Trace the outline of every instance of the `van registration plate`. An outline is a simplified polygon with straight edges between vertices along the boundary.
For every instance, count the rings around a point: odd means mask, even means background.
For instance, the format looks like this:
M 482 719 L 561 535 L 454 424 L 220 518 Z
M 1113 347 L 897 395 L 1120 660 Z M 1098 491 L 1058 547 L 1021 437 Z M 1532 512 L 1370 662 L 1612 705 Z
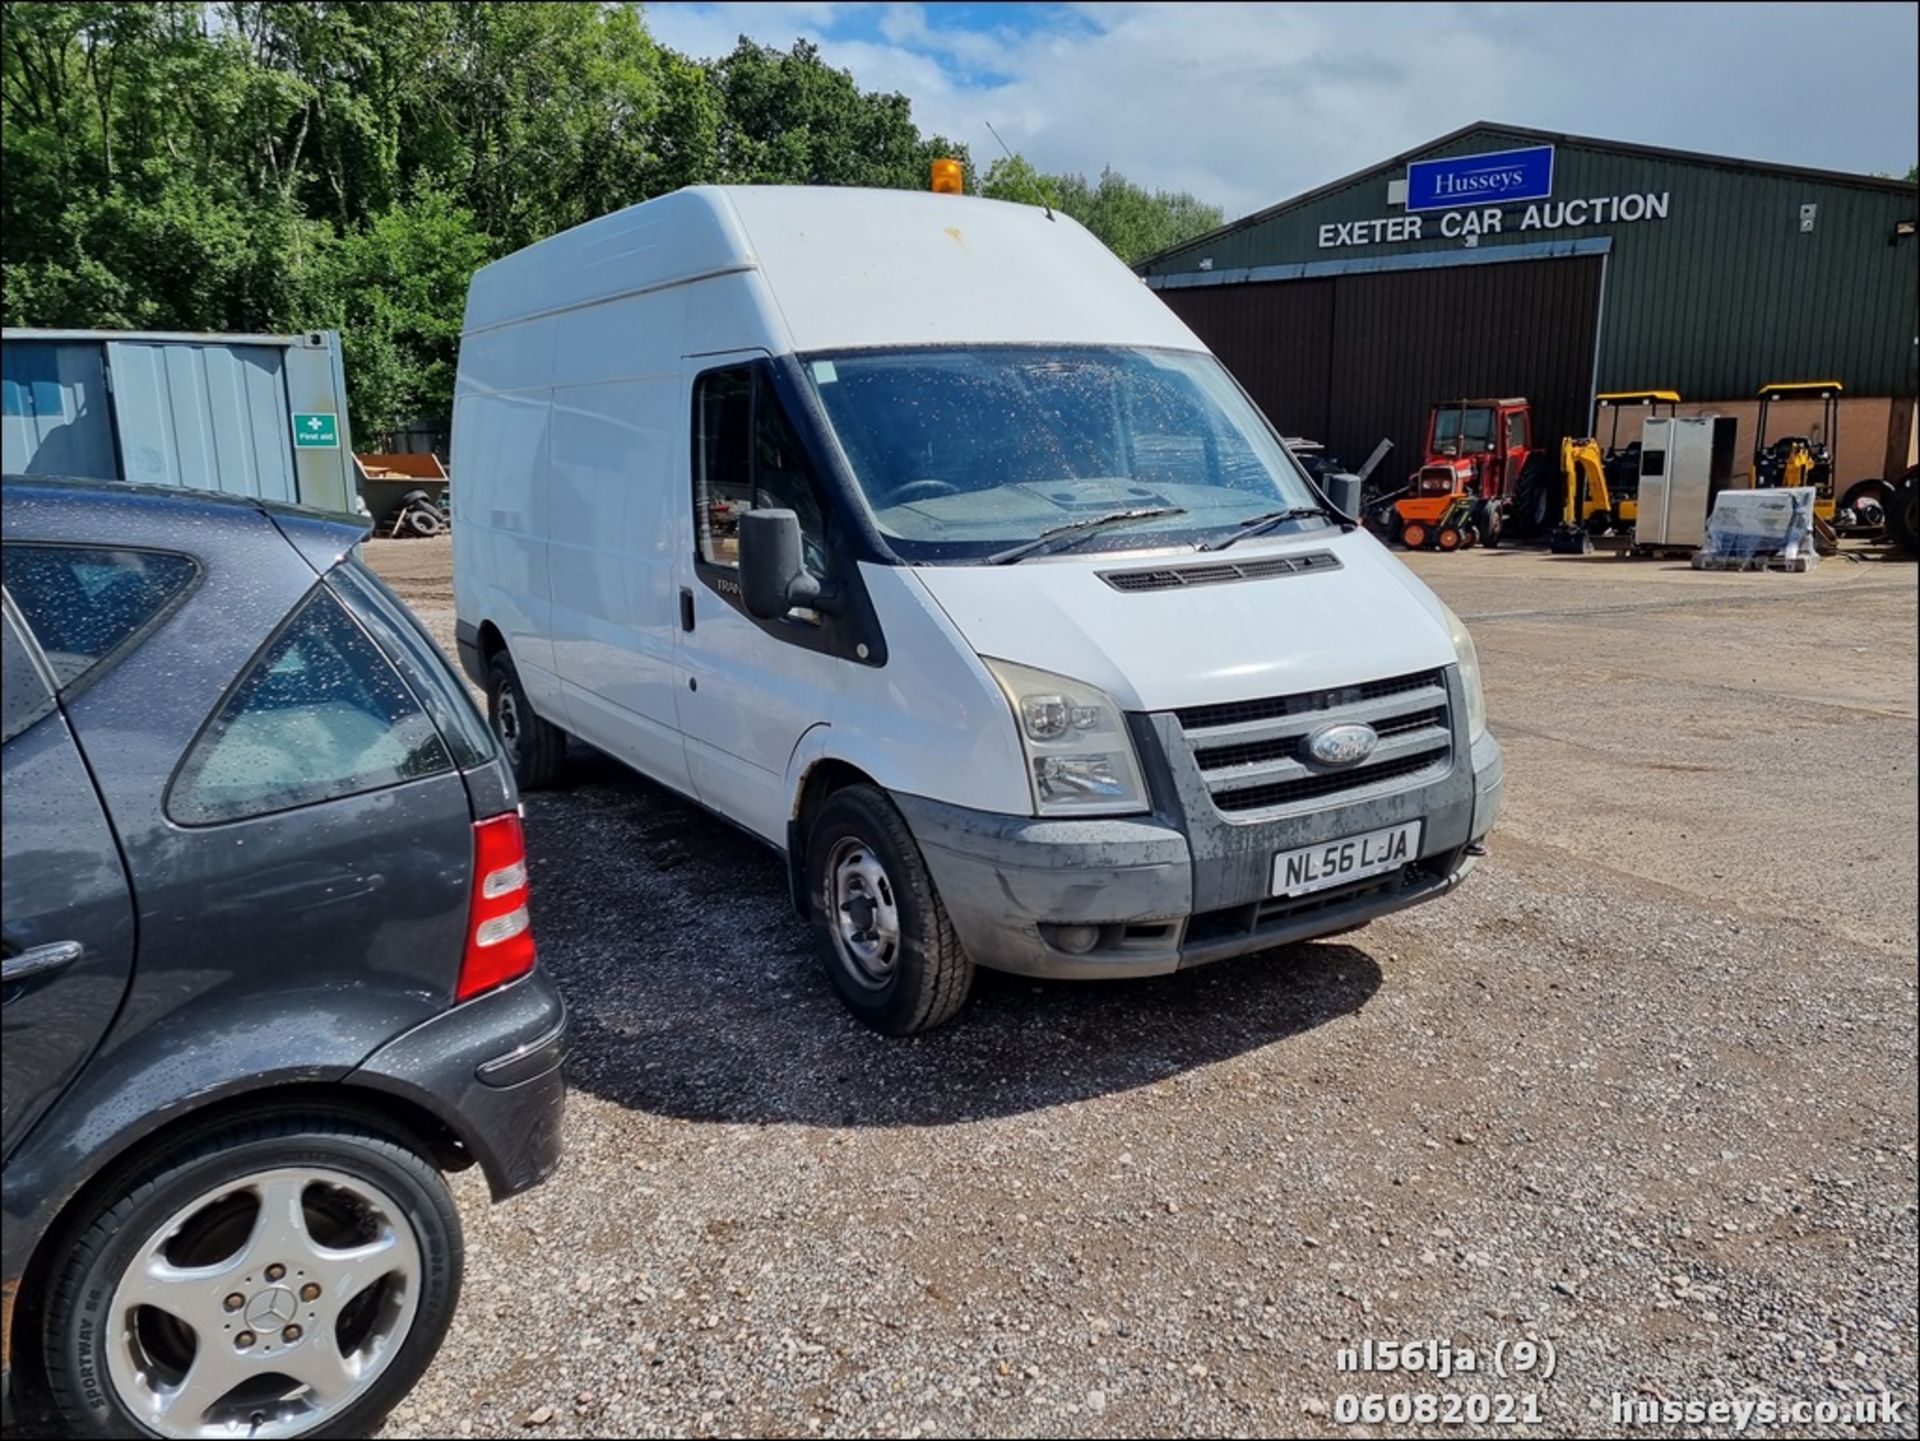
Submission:
M 1419 820 L 1350 837 L 1276 854 L 1273 868 L 1272 893 L 1277 896 L 1298 895 L 1390 871 L 1418 857 L 1422 824 Z

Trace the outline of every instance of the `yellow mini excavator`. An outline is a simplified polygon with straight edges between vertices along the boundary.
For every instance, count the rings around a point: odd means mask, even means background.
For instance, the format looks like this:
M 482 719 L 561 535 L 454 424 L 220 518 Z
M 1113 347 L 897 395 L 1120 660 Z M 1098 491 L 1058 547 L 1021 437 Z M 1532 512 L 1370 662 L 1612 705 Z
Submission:
M 1835 517 L 1835 452 L 1837 448 L 1838 403 L 1844 387 L 1840 381 L 1766 383 L 1758 392 L 1759 405 L 1751 479 L 1755 488 L 1813 487 L 1816 493 L 1815 517 L 1831 526 Z M 1816 400 L 1822 403 L 1821 422 L 1817 435 L 1781 435 L 1769 441 L 1769 415 L 1775 401 Z
M 1561 513 L 1548 541 L 1554 553 L 1583 553 L 1592 549 L 1591 538 L 1632 527 L 1637 515 L 1640 443 L 1637 439 L 1623 447 L 1618 443 L 1621 412 L 1630 408 L 1642 410 L 1645 416 L 1675 415 L 1681 397 L 1673 390 L 1643 390 L 1602 393 L 1596 397 L 1596 436 L 1602 414 L 1610 416 L 1609 438 L 1604 452 L 1598 438 L 1562 438 L 1560 454 L 1560 481 Z

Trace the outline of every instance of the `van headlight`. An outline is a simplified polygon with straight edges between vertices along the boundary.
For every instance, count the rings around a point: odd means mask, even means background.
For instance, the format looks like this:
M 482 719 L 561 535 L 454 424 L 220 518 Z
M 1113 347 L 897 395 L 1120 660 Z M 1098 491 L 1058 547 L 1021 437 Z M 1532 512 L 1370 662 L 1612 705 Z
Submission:
M 1027 762 L 1029 784 L 1037 816 L 1130 813 L 1149 809 L 1141 772 L 1123 713 L 1108 695 L 1093 685 L 1013 663 L 982 657 L 1010 703 Z
M 1475 645 L 1463 622 L 1450 608 L 1444 606 L 1465 696 L 1470 746 L 1482 736 L 1486 729 L 1486 711 L 1480 670 Z

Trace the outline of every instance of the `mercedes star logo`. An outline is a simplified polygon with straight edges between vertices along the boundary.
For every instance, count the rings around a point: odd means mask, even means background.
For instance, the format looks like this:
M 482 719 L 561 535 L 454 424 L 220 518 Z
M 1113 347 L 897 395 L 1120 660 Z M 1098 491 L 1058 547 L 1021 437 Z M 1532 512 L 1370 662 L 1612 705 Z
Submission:
M 257 1330 L 264 1331 L 279 1329 L 292 1322 L 297 1316 L 297 1301 L 292 1291 L 283 1286 L 273 1286 L 255 1294 L 245 1312 L 248 1323 Z

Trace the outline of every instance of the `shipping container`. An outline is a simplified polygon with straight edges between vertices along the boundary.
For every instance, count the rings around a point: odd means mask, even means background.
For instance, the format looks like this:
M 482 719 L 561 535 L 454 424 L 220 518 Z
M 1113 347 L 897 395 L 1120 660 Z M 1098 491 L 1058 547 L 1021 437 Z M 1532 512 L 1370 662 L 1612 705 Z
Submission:
M 164 487 L 223 492 L 344 512 L 359 510 L 339 335 L 331 330 L 282 335 L 6 328 L 0 338 L 0 467 L 4 472 L 121 480 Z

